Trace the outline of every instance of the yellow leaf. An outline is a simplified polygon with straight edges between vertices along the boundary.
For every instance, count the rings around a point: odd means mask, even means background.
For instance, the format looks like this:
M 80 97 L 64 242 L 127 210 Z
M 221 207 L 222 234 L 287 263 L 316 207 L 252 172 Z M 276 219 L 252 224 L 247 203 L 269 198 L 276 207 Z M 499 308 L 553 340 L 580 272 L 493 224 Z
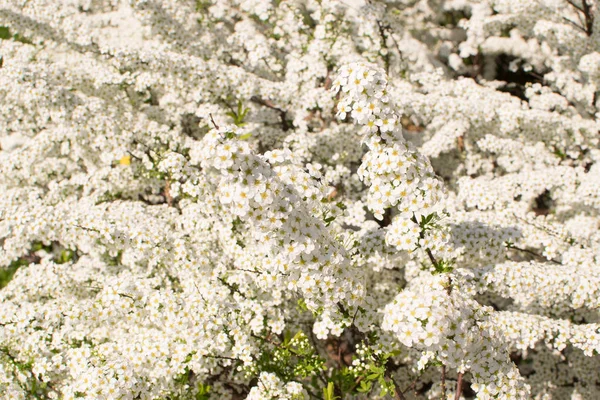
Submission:
M 119 160 L 119 164 L 127 166 L 131 164 L 131 156 L 127 155 L 125 156 L 124 156 Z

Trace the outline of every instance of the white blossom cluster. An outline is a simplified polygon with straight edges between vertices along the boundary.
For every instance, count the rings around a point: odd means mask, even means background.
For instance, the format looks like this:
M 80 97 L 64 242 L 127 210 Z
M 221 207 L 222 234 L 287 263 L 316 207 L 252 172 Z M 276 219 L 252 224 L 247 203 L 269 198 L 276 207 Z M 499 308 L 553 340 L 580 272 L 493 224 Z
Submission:
M 254 400 L 269 399 L 276 399 L 289 400 L 302 399 L 306 397 L 306 394 L 301 384 L 294 382 L 289 382 L 285 384 L 273 373 L 266 373 L 262 372 L 258 378 L 258 385 L 252 388 L 246 399 Z
M 358 175 L 369 187 L 367 205 L 377 219 L 382 219 L 386 208 L 397 207 L 405 217 L 426 215 L 432 212 L 441 195 L 440 183 L 436 178 L 428 160 L 415 150 L 411 143 L 405 141 L 402 135 L 398 113 L 388 97 L 386 73 L 380 68 L 375 68 L 356 63 L 343 67 L 338 78 L 333 84 L 333 91 L 341 89 L 343 96 L 339 102 L 337 116 L 343 120 L 348 113 L 359 125 L 364 125 L 363 129 L 369 150 L 362 159 L 361 167 L 357 171 Z
M 589 0 L 75 0 L 0 0 L 0 399 L 114 400 L 305 399 L 582 399 L 600 399 L 600 4 Z
M 497 332 L 489 318 L 490 311 L 465 296 L 457 290 L 449 291 L 445 277 L 439 275 L 433 276 L 427 274 L 411 281 L 411 286 L 402 291 L 394 300 L 385 307 L 382 329 L 393 332 L 401 343 L 408 347 L 412 347 L 424 351 L 423 358 L 418 362 L 425 363 L 431 359 L 436 359 L 451 367 L 462 371 L 468 369 L 473 375 L 473 387 L 478 393 L 478 398 L 528 398 L 528 389 L 515 366 L 508 359 L 508 353 L 502 346 L 502 336 Z
M 285 165 L 290 158 L 289 152 L 273 150 L 265 153 L 264 158 L 253 154 L 246 142 L 226 139 L 227 135 L 238 136 L 233 126 L 232 131 L 226 128 L 208 133 L 199 145 L 191 149 L 191 162 L 199 164 L 203 170 L 215 169 L 220 173 L 213 186 L 221 203 L 230 210 L 231 214 L 251 224 L 251 232 L 269 256 L 258 269 L 272 277 L 272 281 L 264 280 L 267 286 L 284 284 L 290 290 L 300 289 L 309 308 L 315 309 L 321 306 L 331 309 L 336 303 L 343 301 L 350 305 L 360 304 L 365 295 L 360 272 L 351 266 L 345 250 L 326 228 L 325 223 L 314 215 L 332 218 L 336 216 L 335 209 L 320 206 L 326 197 L 326 188 L 314 181 L 310 174 L 291 166 Z

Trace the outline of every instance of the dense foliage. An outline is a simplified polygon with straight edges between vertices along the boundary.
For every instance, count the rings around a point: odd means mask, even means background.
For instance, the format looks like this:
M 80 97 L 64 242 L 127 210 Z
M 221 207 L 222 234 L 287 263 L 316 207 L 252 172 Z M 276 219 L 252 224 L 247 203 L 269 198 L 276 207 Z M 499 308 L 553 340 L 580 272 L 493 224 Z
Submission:
M 600 6 L 590 0 L 83 0 L 0 0 L 0 399 L 372 399 L 376 398 L 511 399 L 600 399 Z

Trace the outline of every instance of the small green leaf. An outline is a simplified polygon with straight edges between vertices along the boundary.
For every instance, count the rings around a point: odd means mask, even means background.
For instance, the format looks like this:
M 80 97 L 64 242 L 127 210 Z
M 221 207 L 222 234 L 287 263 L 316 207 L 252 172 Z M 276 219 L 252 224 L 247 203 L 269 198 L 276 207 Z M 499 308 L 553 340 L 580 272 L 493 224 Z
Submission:
M 292 338 L 291 332 L 289 331 L 285 331 L 284 335 L 284 339 L 282 344 L 283 346 L 287 346 L 291 340 Z
M 366 393 L 370 391 L 372 387 L 372 383 L 368 381 L 361 381 L 360 385 L 357 390 L 361 393 Z
M 373 364 L 369 366 L 369 369 L 370 371 L 379 375 L 382 375 L 385 371 L 386 370 L 382 367 L 379 367 Z
M 336 400 L 338 397 L 334 395 L 334 383 L 332 382 L 328 382 L 328 384 L 327 388 L 323 388 L 323 396 L 324 400 Z
M 211 397 L 209 395 L 211 387 L 210 385 L 205 385 L 201 383 L 198 386 L 198 391 L 195 397 L 196 400 L 207 400 Z
M 5 26 L 0 26 L 0 39 L 10 39 L 11 37 L 9 28 Z
M 303 298 L 299 298 L 297 302 L 299 310 L 302 311 L 308 311 L 308 308 L 306 303 L 304 299 Z

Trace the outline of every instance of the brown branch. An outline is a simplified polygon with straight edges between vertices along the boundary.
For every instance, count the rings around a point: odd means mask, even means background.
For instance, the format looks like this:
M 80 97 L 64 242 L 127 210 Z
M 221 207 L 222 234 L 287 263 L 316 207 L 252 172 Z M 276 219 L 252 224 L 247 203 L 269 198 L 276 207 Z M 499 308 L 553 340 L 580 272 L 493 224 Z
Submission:
M 337 361 L 340 367 L 340 369 L 343 369 L 346 365 L 345 361 L 342 356 L 342 346 L 340 341 L 338 341 L 337 344 Z
M 409 386 L 401 392 L 404 393 L 405 393 L 412 389 L 413 390 L 415 390 L 416 384 L 428 368 L 429 367 L 427 367 L 420 371 L 420 372 L 413 380 Z
M 587 34 L 587 36 L 591 36 L 593 32 L 593 27 L 594 17 L 591 11 L 591 7 L 587 2 L 587 0 L 581 0 L 582 5 L 580 6 L 576 4 L 573 0 L 565 0 L 567 3 L 583 14 L 584 18 L 584 21 L 581 20 L 581 14 L 578 14 L 579 21 L 586 26 L 585 27 L 575 24 L 574 22 L 563 17 L 563 19 L 570 23 Z
M 580 6 L 579 6 L 571 0 L 565 0 L 566 2 L 578 10 L 582 12 L 584 12 L 584 9 Z M 582 1 L 585 2 L 585 1 L 586 0 Z
M 401 391 L 400 391 L 395 383 L 394 384 L 394 398 L 397 400 L 405 400 L 405 398 Z
M 330 71 L 328 68 L 327 73 L 324 83 L 324 89 L 328 91 L 329 91 L 332 85 L 332 79 L 330 75 Z
M 455 400 L 460 400 L 461 394 L 462 396 L 463 384 L 463 375 L 465 375 L 461 372 L 458 373 L 458 378 L 456 387 Z
M 425 248 L 426 252 L 432 264 L 435 266 L 437 265 L 437 262 L 433 254 L 429 248 Z
M 168 179 L 165 184 L 164 193 L 164 195 L 167 201 L 168 206 L 171 207 L 173 203 L 173 199 L 170 193 L 170 182 Z
M 255 103 L 273 110 L 277 111 L 279 114 L 283 131 L 288 131 L 291 127 L 287 120 L 287 112 L 288 111 L 274 105 L 270 100 L 266 100 L 262 99 L 257 96 L 253 96 L 249 99 Z
M 586 28 L 586 32 L 588 36 L 591 36 L 593 32 L 593 27 L 594 17 L 591 11 L 591 9 L 589 5 L 586 0 L 582 0 L 582 4 L 583 12 L 585 19 Z

